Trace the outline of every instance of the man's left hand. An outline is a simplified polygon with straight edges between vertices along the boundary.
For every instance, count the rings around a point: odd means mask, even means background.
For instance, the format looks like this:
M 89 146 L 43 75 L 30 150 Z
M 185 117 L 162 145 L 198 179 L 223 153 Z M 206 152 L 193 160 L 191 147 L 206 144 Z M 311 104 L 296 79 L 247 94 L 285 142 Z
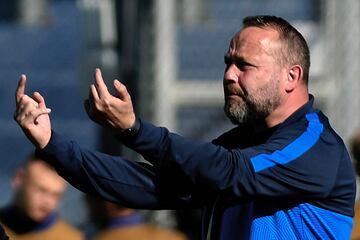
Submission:
M 125 86 L 117 80 L 114 80 L 114 87 L 118 96 L 113 96 L 109 91 L 102 77 L 101 70 L 97 68 L 94 75 L 95 83 L 90 86 L 89 98 L 85 100 L 84 104 L 86 112 L 91 119 L 102 126 L 110 128 L 120 132 L 133 126 L 135 122 L 136 117 L 134 112 L 132 103 L 131 98 Z

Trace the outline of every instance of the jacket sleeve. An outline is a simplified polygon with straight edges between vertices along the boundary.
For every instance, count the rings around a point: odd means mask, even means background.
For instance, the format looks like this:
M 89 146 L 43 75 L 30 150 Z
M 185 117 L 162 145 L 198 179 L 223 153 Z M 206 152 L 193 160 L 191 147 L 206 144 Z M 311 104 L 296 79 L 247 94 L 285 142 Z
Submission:
M 129 141 L 125 139 L 121 139 L 122 142 L 132 149 L 136 151 L 160 170 L 160 172 L 172 172 L 176 170 L 183 172 L 183 181 L 187 180 L 200 189 L 206 190 L 206 193 L 211 193 L 215 194 L 220 191 L 229 191 L 241 198 L 245 193 L 250 191 L 250 189 L 243 189 L 250 187 L 243 185 L 247 180 L 245 179 L 252 170 L 248 161 L 245 161 L 246 157 L 242 152 L 238 150 L 228 149 L 210 142 L 205 142 L 186 138 L 170 132 L 165 128 L 155 126 L 141 120 L 141 126 L 136 138 Z M 167 176 L 167 181 L 175 181 L 171 176 Z
M 83 149 L 74 142 L 66 140 L 53 131 L 50 142 L 44 149 L 36 151 L 36 154 L 54 166 L 58 173 L 72 185 L 83 192 L 99 196 L 107 200 L 115 202 L 130 208 L 157 209 L 172 209 L 193 204 L 191 196 L 172 192 L 167 192 L 162 186 L 162 181 L 157 177 L 155 168 L 149 164 L 132 161 L 98 152 Z
M 139 153 L 164 172 L 179 168 L 188 180 L 199 188 L 212 192 L 218 192 L 227 193 L 237 199 L 257 196 L 262 197 L 280 197 L 284 196 L 293 197 L 305 196 L 310 197 L 325 197 L 333 187 L 341 158 L 347 166 L 351 164 L 346 153 L 344 146 L 340 144 L 331 136 L 324 136 L 316 129 L 309 129 L 297 139 L 292 139 L 288 136 L 280 136 L 269 143 L 243 149 L 228 149 L 213 143 L 191 140 L 169 132 L 166 128 L 157 127 L 142 121 L 138 136 L 125 144 Z M 309 141 L 310 137 L 316 140 Z M 343 184 L 352 184 L 350 181 Z

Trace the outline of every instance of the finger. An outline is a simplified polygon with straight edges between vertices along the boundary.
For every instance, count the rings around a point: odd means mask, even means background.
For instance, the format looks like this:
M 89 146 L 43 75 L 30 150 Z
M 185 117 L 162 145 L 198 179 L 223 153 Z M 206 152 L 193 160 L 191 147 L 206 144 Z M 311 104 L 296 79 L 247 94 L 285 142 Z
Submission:
M 48 114 L 52 111 L 50 109 L 34 108 L 27 110 L 22 112 L 16 116 L 16 121 L 20 123 L 21 125 L 26 123 L 27 122 L 33 122 L 37 124 L 37 118 L 42 115 L 47 114 Z
M 90 118 L 89 112 L 90 114 L 92 111 L 92 107 L 95 106 L 95 98 L 98 99 L 98 94 L 96 90 L 95 86 L 92 85 L 94 84 L 90 85 L 90 86 L 88 97 L 89 98 L 84 101 L 84 104 L 86 103 L 88 106 L 88 108 L 85 104 L 84 106 L 86 111 Z
M 100 99 L 99 93 L 98 92 L 94 84 L 93 83 L 90 87 L 90 91 L 89 95 L 92 105 L 95 101 L 99 101 Z
M 19 116 L 25 115 L 25 113 L 31 111 L 28 109 L 34 109 L 38 107 L 38 105 L 33 99 L 26 95 L 23 96 L 25 97 L 22 97 L 16 107 L 16 109 L 14 115 L 14 119 L 18 119 Z
M 34 92 L 33 95 L 33 99 L 37 102 L 39 107 L 42 108 L 44 108 L 45 110 L 46 106 L 45 101 L 42 95 L 38 92 Z
M 38 104 L 38 108 L 42 109 L 43 113 L 45 114 L 49 114 L 51 111 L 51 109 L 46 107 L 45 101 L 41 94 L 38 92 L 34 92 L 33 97 L 33 98 Z M 35 122 L 37 125 L 37 119 L 36 117 Z
M 131 98 L 127 90 L 126 86 L 119 81 L 120 80 L 115 79 L 113 84 L 115 89 L 118 94 L 118 96 L 121 100 L 125 101 L 129 101 Z
M 37 117 L 35 117 L 34 123 L 37 124 L 38 124 L 38 118 L 43 115 L 47 114 L 48 116 L 51 112 L 51 109 L 47 108 L 45 109 L 41 109 L 41 111 Z
M 49 114 L 51 111 L 51 109 L 46 107 L 45 101 L 41 94 L 38 92 L 34 92 L 33 97 L 33 99 L 37 102 L 38 106 L 37 109 L 40 109 L 40 113 L 43 113 L 34 118 L 34 123 L 37 124 L 38 124 L 38 120 L 37 122 L 38 117 L 44 114 Z
M 16 106 L 16 111 L 18 112 L 22 112 L 27 110 L 25 109 L 36 108 L 38 107 L 38 103 L 33 99 L 27 95 L 23 95 L 23 96 L 19 101 Z
M 17 104 L 18 103 L 22 97 L 23 97 L 25 93 L 26 79 L 26 75 L 24 74 L 22 74 L 19 80 L 16 91 L 15 96 Z
M 101 71 L 99 68 L 96 68 L 95 73 L 95 86 L 99 96 L 101 98 L 108 96 L 110 94 L 106 85 L 103 79 Z

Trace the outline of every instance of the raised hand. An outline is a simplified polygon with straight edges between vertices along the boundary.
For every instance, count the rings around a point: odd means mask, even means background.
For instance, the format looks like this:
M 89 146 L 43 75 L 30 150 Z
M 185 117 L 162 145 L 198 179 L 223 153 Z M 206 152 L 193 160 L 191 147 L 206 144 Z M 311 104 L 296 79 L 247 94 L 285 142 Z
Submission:
M 111 95 L 102 77 L 100 69 L 96 69 L 94 77 L 96 82 L 90 86 L 89 98 L 84 102 L 85 109 L 88 115 L 92 120 L 105 127 L 108 127 L 120 132 L 128 128 L 132 127 L 135 121 L 135 115 L 132 103 L 131 98 L 125 86 L 118 81 L 119 80 L 114 80 L 114 87 L 118 96 Z
M 16 110 L 14 114 L 14 118 L 30 141 L 38 148 L 41 149 L 45 147 L 48 143 L 51 137 L 51 126 L 49 114 L 52 111 L 48 108 L 46 108 L 45 99 L 37 92 L 33 93 L 32 97 L 25 94 L 26 76 L 22 74 L 17 87 L 15 96 L 16 100 Z

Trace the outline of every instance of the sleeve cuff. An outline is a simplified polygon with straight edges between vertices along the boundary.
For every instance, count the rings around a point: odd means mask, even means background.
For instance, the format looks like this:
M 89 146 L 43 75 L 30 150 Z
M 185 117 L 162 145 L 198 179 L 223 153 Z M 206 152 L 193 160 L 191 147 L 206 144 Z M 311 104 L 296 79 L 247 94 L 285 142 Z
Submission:
M 136 118 L 134 123 L 133 126 L 127 129 L 126 129 L 120 133 L 116 134 L 116 137 L 119 141 L 124 142 L 131 142 L 136 139 L 139 134 L 139 133 L 141 129 L 141 124 L 142 124 L 140 119 L 138 118 Z

